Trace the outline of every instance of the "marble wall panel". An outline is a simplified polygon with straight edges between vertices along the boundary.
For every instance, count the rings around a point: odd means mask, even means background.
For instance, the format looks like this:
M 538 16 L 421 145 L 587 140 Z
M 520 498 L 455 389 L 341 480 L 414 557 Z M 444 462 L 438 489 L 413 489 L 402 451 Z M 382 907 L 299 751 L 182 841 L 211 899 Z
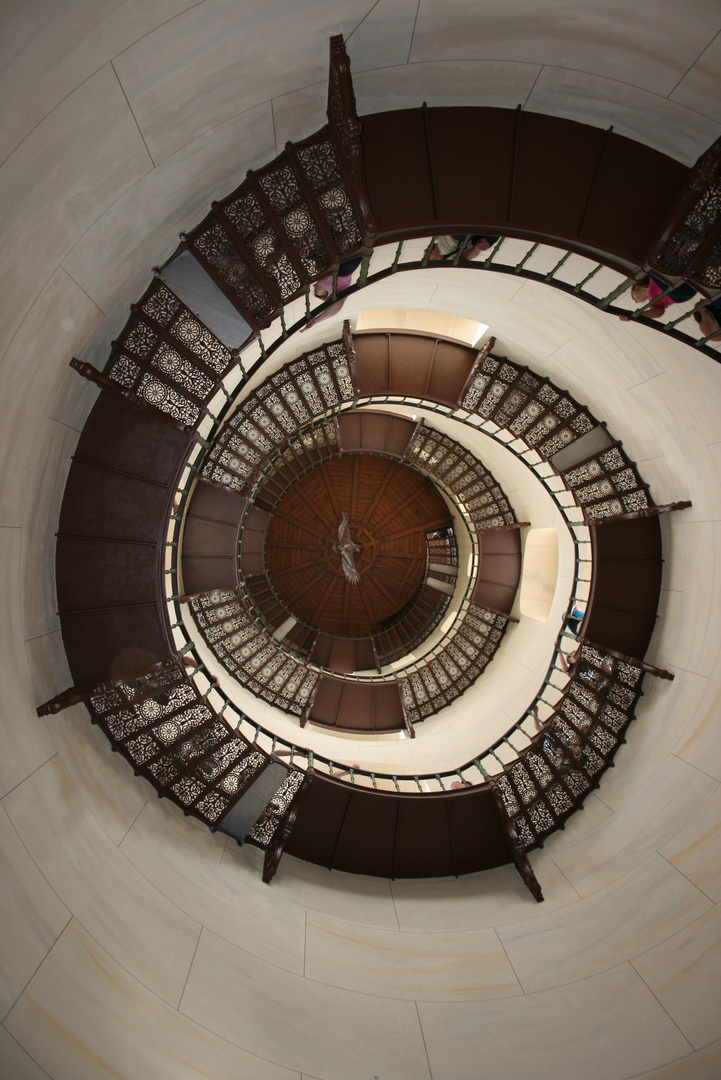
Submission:
M 711 901 L 657 854 L 618 882 L 558 911 L 540 914 L 536 919 L 499 928 L 498 934 L 522 986 L 526 993 L 566 984 L 620 964 L 687 926 L 711 907 Z
M 318 81 L 273 98 L 271 103 L 275 145 L 274 156 L 282 151 L 287 141 L 297 142 L 313 134 L 321 128 L 326 121 L 327 98 L 328 92 L 327 77 Z M 286 306 L 286 321 L 290 327 L 292 321 Z M 355 63 L 351 63 L 354 71 Z M 354 78 L 354 87 L 357 91 Z
M 238 16 L 237 4 L 223 0 L 214 0 L 194 7 L 136 43 L 115 60 L 115 68 L 156 164 L 208 129 L 249 108 L 278 95 L 327 78 L 329 33 L 355 26 L 368 8 L 358 0 L 336 0 L 331 7 L 321 0 L 312 0 L 300 6 L 284 0 L 268 5 L 256 0 L 244 3 L 242 20 Z M 267 58 L 272 48 L 272 64 Z
M 684 407 L 680 415 L 684 424 L 689 424 L 698 429 L 703 440 L 708 443 L 718 442 L 721 438 L 721 388 L 718 384 L 718 360 L 697 351 L 690 353 L 671 339 L 649 328 L 638 327 L 645 330 L 644 336 L 646 347 L 652 351 L 654 359 L 673 386 L 673 394 L 668 398 L 674 411 L 677 401 L 682 402 Z M 682 323 L 678 329 L 684 330 L 686 324 Z M 670 313 L 675 314 L 676 308 Z
M 15 108 L 4 110 L 0 123 L 0 162 L 6 158 L 29 131 L 78 86 L 105 64 L 113 56 L 164 22 L 191 5 L 192 0 L 156 0 L 151 4 L 143 0 L 78 0 L 73 3 L 51 6 L 42 0 L 27 0 L 22 4 L 9 7 L 3 13 L 4 56 L 0 71 L 0 100 L 16 97 Z M 17 87 L 22 87 L 22 95 L 17 97 Z
M 603 128 L 613 125 L 614 132 L 650 146 L 688 165 L 692 165 L 700 154 L 721 134 L 721 117 L 710 118 L 714 114 L 699 115 L 688 94 L 688 108 L 676 94 L 670 99 L 616 78 L 553 66 L 544 66 L 525 106 L 528 111 L 563 117 Z
M 0 849 L 2 853 L 3 872 L 0 876 L 0 903 L 3 913 L 3 932 L 0 938 L 0 1015 L 4 1018 L 70 918 L 70 913 L 47 883 L 25 849 L 4 809 L 0 808 Z
M 721 123 L 721 81 L 718 74 L 721 69 L 721 39 L 717 36 L 710 42 L 694 64 L 670 94 L 670 99 L 676 101 L 701 114 Z
M 659 849 L 661 854 L 717 904 L 721 899 L 721 861 L 718 856 L 721 849 L 721 788 L 717 788 L 711 796 L 693 817 L 688 818 L 683 826 L 665 846 Z
M 553 851 L 553 857 L 562 871 L 582 896 L 587 896 L 624 876 L 669 841 L 677 832 L 679 823 L 693 817 L 707 801 L 717 788 L 716 782 L 670 754 L 650 780 L 637 791 L 611 818 L 600 823 L 594 833 L 581 837 L 574 843 L 567 843 L 561 851 Z M 599 795 L 604 795 L 603 784 Z
M 721 1006 L 721 904 L 717 906 L 680 932 L 634 960 L 632 964 L 695 1049 L 702 1047 L 718 1038 Z
M 383 64 L 383 52 L 375 63 L 370 55 L 357 66 L 353 37 L 349 45 L 359 115 L 399 109 L 418 108 L 424 100 L 430 107 L 477 106 L 514 109 L 526 100 L 541 69 L 538 63 L 519 63 L 487 58 L 474 59 L 465 57 L 451 64 L 430 59 L 405 65 L 405 59 L 394 65 Z M 463 159 L 462 147 L 459 147 L 459 165 Z
M 176 1006 L 180 999 L 199 934 L 199 924 L 184 914 L 120 854 L 75 788 L 61 761 L 56 757 L 5 798 L 6 809 L 19 835 L 51 886 L 95 941 L 153 992 Z
M 239 880 L 219 873 L 213 845 L 208 836 L 207 852 L 203 853 L 186 843 L 153 814 L 151 807 L 149 812 L 143 811 L 122 842 L 121 851 L 134 866 L 189 916 L 251 955 L 297 974 L 303 974 L 305 935 L 305 913 L 297 906 L 287 905 L 275 898 L 272 907 L 262 894 L 246 886 Z
M 38 701 L 31 677 L 23 641 L 22 610 L 20 594 L 22 531 L 18 528 L 2 527 L 0 531 L 0 594 L 4 598 L 0 608 L 0 669 L 4 673 L 0 690 L 0 796 L 3 796 L 54 754 L 55 748 L 45 720 L 35 716 L 35 707 Z
M 693 765 L 700 771 L 713 777 L 717 780 L 721 780 L 721 747 L 719 739 L 719 718 L 721 707 L 721 670 L 717 668 L 708 681 L 698 709 L 684 731 L 679 733 L 678 744 L 673 748 L 676 754 Z
M 10 1032 L 55 1080 L 133 1080 L 151 1076 L 160 1080 L 245 1080 L 300 1080 L 300 1072 L 279 1067 L 218 1037 L 184 1017 L 139 982 L 86 932 L 76 919 L 72 921 L 29 985 L 5 1023 Z
M 15 1080 L 47 1080 L 49 1074 L 38 1065 L 31 1058 L 4 1026 L 0 1026 L 0 1059 L 7 1076 Z
M 658 1069 L 645 1074 L 645 1080 L 716 1080 L 721 1070 L 721 1041 L 717 1041 L 700 1051 L 681 1057 L 677 1061 Z
M 431 1077 L 415 1005 L 409 1002 L 350 992 L 296 976 L 248 956 L 207 930 L 202 932 L 179 1011 L 232 1043 L 259 1055 L 272 1047 L 272 1057 L 280 1064 L 331 1080 L 366 1080 L 370 1072 L 391 1080 L 424 1080 Z
M 3 403 L 5 437 L 0 450 L 0 523 L 10 525 L 22 525 L 24 508 L 34 469 L 43 467 L 42 458 L 37 458 L 39 444 L 44 436 L 47 416 L 67 376 L 67 367 L 75 347 L 100 319 L 100 312 L 64 271 L 58 270 L 53 274 L 24 319 L 0 365 L 0 399 Z M 54 467 L 61 468 L 60 459 L 55 458 Z
M 420 4 L 410 59 L 414 62 L 425 60 L 456 60 L 489 57 L 548 64 L 612 77 L 663 95 L 669 94 L 716 33 L 714 23 L 709 24 L 709 8 L 705 2 L 690 3 L 683 9 L 666 9 L 664 18 L 649 21 L 642 10 L 631 10 L 620 0 L 607 0 L 602 10 L 590 0 L 580 0 L 571 13 L 562 0 L 548 0 L 540 7 L 529 0 L 482 9 L 471 0 L 426 0 Z
M 487 1076 L 530 1079 L 551 1076 L 560 1080 L 578 1080 L 579 1074 L 588 1080 L 622 1080 L 688 1054 L 690 1045 L 630 965 L 625 965 L 558 989 L 495 1002 L 435 1003 L 420 1002 L 418 1007 L 433 1080 L 477 1080 L 480 1065 Z
M 18 324 L 53 271 L 76 240 L 95 220 L 104 209 L 151 168 L 150 158 L 112 68 L 108 65 L 93 75 L 65 99 L 46 120 L 39 124 L 0 169 L 0 232 L 3 236 L 5 270 L 0 303 L 0 356 L 5 352 Z
M 355 927 L 347 923 L 314 915 L 307 919 L 305 976 L 319 982 L 367 994 L 414 1000 L 457 1000 L 507 997 L 522 993 L 521 988 L 495 932 L 491 930 L 428 933 L 394 932 Z
M 209 213 L 211 201 L 225 197 L 241 183 L 248 169 L 261 167 L 276 155 L 271 104 L 267 101 L 218 125 L 184 146 L 141 179 L 110 206 L 84 234 L 63 261 L 63 265 L 103 311 L 109 311 L 119 294 L 126 289 L 136 276 L 165 261 L 177 247 L 177 233 L 191 230 Z M 316 117 L 314 131 L 322 126 L 325 114 L 322 109 Z M 146 286 L 142 285 L 133 299 L 137 299 Z
M 369 69 L 405 65 L 408 60 L 418 8 L 418 0 L 385 0 L 379 5 L 375 4 L 369 9 L 360 22 L 345 38 L 347 47 L 352 58 L 352 68 L 353 74 Z

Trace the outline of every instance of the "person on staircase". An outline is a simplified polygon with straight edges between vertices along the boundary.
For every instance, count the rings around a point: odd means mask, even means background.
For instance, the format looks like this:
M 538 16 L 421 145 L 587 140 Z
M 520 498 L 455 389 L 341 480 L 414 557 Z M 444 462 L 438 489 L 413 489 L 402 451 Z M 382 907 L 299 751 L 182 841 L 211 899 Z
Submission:
M 699 325 L 702 337 L 709 337 L 711 341 L 721 341 L 721 298 L 713 301 L 705 307 L 699 307 L 704 301 L 699 301 L 693 313 L 693 318 Z
M 339 296 L 350 287 L 353 275 L 363 261 L 361 256 L 344 261 L 339 264 L 336 286 L 336 295 Z M 329 274 L 313 284 L 314 295 L 322 301 L 327 300 L 332 295 L 334 278 L 334 274 Z M 341 309 L 345 301 L 344 296 L 311 320 L 301 329 L 301 333 L 309 329 L 317 323 L 333 316 Z
M 541 743 L 541 749 L 543 754 L 557 772 L 561 774 L 569 772 L 574 764 L 557 742 L 553 734 L 546 730 Z M 565 743 L 574 761 L 584 767 L 588 760 L 583 751 L 580 734 L 574 732 L 566 737 Z M 539 717 L 538 706 L 534 705 L 532 711 L 537 731 L 543 731 L 549 727 L 559 713 L 555 708 L 545 722 L 541 722 Z
M 453 235 L 437 236 L 436 242 L 431 251 L 429 258 L 436 261 L 451 259 L 465 239 L 465 235 Z M 461 255 L 461 259 L 466 261 L 475 259 L 481 252 L 489 250 L 498 240 L 500 236 L 491 236 L 471 235 L 469 239 L 469 245 Z
M 691 300 L 697 293 L 688 283 L 683 282 L 664 296 L 669 285 L 650 274 L 649 276 L 633 285 L 630 294 L 634 302 L 642 305 L 651 304 L 642 313 L 645 318 L 656 319 L 662 317 L 667 308 L 676 303 L 681 303 Z M 619 315 L 620 321 L 629 321 L 632 316 L 626 315 Z

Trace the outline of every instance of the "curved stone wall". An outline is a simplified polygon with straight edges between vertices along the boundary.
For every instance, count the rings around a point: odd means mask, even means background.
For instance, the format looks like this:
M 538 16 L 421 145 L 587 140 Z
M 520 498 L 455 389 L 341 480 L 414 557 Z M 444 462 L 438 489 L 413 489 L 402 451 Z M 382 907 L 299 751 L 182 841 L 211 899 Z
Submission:
M 650 659 L 677 672 L 675 683 L 652 684 L 621 764 L 574 822 L 542 854 L 546 904 L 538 909 L 509 868 L 457 882 L 392 884 L 351 881 L 290 861 L 271 890 L 260 883 L 253 850 L 237 851 L 157 801 L 90 726 L 82 706 L 47 722 L 34 717 L 34 706 L 70 682 L 59 639 L 52 574 L 53 540 L 69 457 L 95 394 L 65 367 L 74 352 L 100 366 L 152 266 L 171 252 L 172 237 L 248 167 L 266 161 L 285 140 L 316 129 L 325 94 L 328 7 L 268 4 L 256 27 L 238 26 L 235 6 L 144 3 L 88 9 L 74 2 L 57 9 L 24 7 L 5 21 L 7 100 L 18 102 L 5 127 L 3 243 L 11 274 L 3 293 L 1 383 L 5 412 L 2 511 L 3 810 L 5 953 L 0 1061 L 9 1077 L 215 1076 L 339 1080 L 367 1074 L 411 1078 L 474 1075 L 481 1060 L 503 1077 L 522 1075 L 532 1043 L 538 1072 L 578 1076 L 580 1040 L 590 1077 L 714 1078 L 719 1070 L 717 983 L 719 877 L 718 624 L 719 383 L 714 363 L 639 327 L 626 327 L 521 280 L 484 276 L 483 287 L 430 276 L 413 303 L 485 318 L 499 337 L 610 418 L 650 481 L 694 502 L 693 511 L 665 527 L 664 632 L 653 641 Z M 361 112 L 419 100 L 517 104 L 608 124 L 690 162 L 720 131 L 709 11 L 698 3 L 662 12 L 652 26 L 616 4 L 599 28 L 596 6 L 583 7 L 570 65 L 567 23 L 534 22 L 542 9 L 512 3 L 489 29 L 467 5 L 421 5 L 417 38 L 411 40 L 416 3 L 392 22 L 383 5 L 345 4 L 339 16 L 353 56 Z M 405 305 L 410 291 L 400 278 L 383 302 Z M 271 34 L 278 63 L 267 63 Z

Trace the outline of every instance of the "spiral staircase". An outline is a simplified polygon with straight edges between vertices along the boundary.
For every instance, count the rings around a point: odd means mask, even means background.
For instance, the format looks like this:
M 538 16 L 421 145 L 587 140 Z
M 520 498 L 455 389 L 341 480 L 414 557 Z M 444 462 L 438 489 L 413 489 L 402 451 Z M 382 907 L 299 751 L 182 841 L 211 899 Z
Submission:
M 543 897 L 526 855 L 582 805 L 624 740 L 647 675 L 673 677 L 643 662 L 657 618 L 662 561 L 659 513 L 690 504 L 657 505 L 622 445 L 588 409 L 546 378 L 507 358 L 428 336 L 350 333 L 277 369 L 261 335 L 270 323 L 286 341 L 285 311 L 301 297 L 307 309 L 294 329 L 311 318 L 309 286 L 353 254 L 364 256 L 358 287 L 366 285 L 376 250 L 399 243 L 397 258 L 379 276 L 396 272 L 403 243 L 421 236 L 429 241 L 418 267 L 426 266 L 433 236 L 483 230 L 584 255 L 623 277 L 599 306 L 611 312 L 628 279 L 650 268 L 716 296 L 720 286 L 719 147 L 713 147 L 693 171 L 629 139 L 561 119 L 498 109 L 414 109 L 357 118 L 343 40 L 332 39 L 328 125 L 246 179 L 187 236 L 134 307 L 102 373 L 73 360 L 72 365 L 102 389 L 74 454 L 58 531 L 57 586 L 63 637 L 74 685 L 39 708 L 41 716 L 85 700 L 91 717 L 134 768 L 185 812 L 265 850 L 264 879 L 271 880 L 284 851 L 329 867 L 389 877 L 455 876 L 513 861 L 537 900 Z M 179 645 L 185 603 L 216 658 L 259 698 L 307 722 L 344 730 L 409 733 L 478 679 L 511 625 L 521 562 L 521 526 L 494 478 L 455 441 L 391 411 L 394 403 L 419 402 L 499 437 L 578 514 L 591 550 L 591 575 L 578 666 L 558 691 L 547 726 L 491 771 L 488 747 L 457 770 L 464 787 L 413 792 L 340 777 L 305 755 L 305 767 L 269 748 L 229 723 L 211 676 L 199 686 L 192 644 Z M 458 573 L 448 514 L 413 523 L 424 539 L 421 580 L 397 608 L 362 634 L 339 634 L 302 619 L 278 592 L 269 555 L 283 497 L 330 463 L 367 457 L 423 473 L 447 494 L 470 530 L 478 569 L 456 613 L 452 640 L 441 640 L 406 674 L 384 670 L 419 650 L 442 619 Z M 200 314 L 182 299 L 207 278 Z M 228 301 L 236 315 L 232 335 L 217 336 Z M 584 281 L 552 283 L 589 300 Z M 445 589 L 429 590 L 430 566 Z M 456 166 L 458 146 L 467 148 L 462 172 Z M 529 274 L 523 263 L 503 271 Z

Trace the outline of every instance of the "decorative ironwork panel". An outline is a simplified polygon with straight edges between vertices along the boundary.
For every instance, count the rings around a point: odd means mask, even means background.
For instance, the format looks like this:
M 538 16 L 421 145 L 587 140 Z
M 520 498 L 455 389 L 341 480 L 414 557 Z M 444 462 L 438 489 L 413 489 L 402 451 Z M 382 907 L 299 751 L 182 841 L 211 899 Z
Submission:
M 263 192 L 281 221 L 288 237 L 296 250 L 309 276 L 313 278 L 333 261 L 321 236 L 314 219 L 312 210 L 308 205 L 286 156 L 282 155 L 277 162 L 265 169 L 257 178 Z
M 220 221 L 211 219 L 188 236 L 188 242 L 208 267 L 215 272 L 251 315 L 257 320 L 262 320 L 272 315 L 276 305 L 232 240 Z
M 700 268 L 692 268 L 702 249 L 721 225 L 721 140 L 717 140 L 697 161 L 683 192 L 671 215 L 671 222 L 649 256 L 649 264 L 666 274 L 676 277 L 692 277 L 697 281 L 715 288 L 719 286 L 705 279 L 707 267 L 719 279 L 719 260 L 714 264 L 710 256 Z
M 581 506 L 587 519 L 592 520 L 640 510 L 653 505 L 646 488 L 635 467 L 629 460 L 619 444 L 601 451 L 594 456 L 562 473 L 564 480 Z
M 303 284 L 284 249 L 284 243 L 266 217 L 255 194 L 245 183 L 237 197 L 232 197 L 222 205 L 223 212 L 238 231 L 257 263 L 272 278 L 285 303 L 300 290 Z
M 356 251 L 363 243 L 361 228 L 329 136 L 322 136 L 296 149 L 297 159 L 314 194 L 318 210 L 326 222 L 337 244 L 341 257 L 345 257 Z
M 143 372 L 135 391 L 140 398 L 148 404 L 170 416 L 175 420 L 189 426 L 195 426 L 200 416 L 200 407 L 192 402 L 159 378 L 147 372 Z
M 248 834 L 248 838 L 262 847 L 267 847 L 291 806 L 293 800 L 303 782 L 304 774 L 297 770 L 291 770 L 275 793 L 258 820 Z

